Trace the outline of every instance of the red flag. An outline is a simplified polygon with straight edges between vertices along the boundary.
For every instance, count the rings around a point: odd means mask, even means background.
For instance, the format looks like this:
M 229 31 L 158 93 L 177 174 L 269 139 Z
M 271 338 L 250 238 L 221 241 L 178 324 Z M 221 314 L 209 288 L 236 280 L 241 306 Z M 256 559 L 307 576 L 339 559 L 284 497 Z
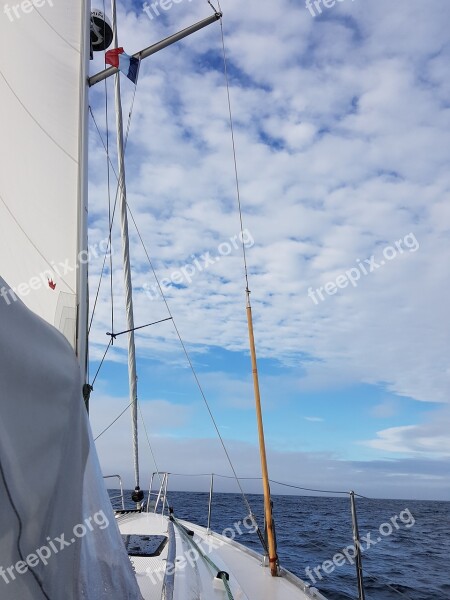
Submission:
M 123 47 L 119 47 L 121 48 L 112 49 L 106 52 L 105 55 L 105 60 L 106 64 L 109 64 L 117 68 L 119 68 L 119 54 L 125 53 Z

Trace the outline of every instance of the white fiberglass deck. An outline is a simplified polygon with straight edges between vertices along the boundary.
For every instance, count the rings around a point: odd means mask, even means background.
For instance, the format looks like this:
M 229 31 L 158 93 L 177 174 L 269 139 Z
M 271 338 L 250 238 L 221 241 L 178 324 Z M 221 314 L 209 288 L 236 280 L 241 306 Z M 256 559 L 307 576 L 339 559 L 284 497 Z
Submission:
M 206 529 L 184 521 L 180 523 L 193 532 L 194 536 L 188 536 L 182 532 L 178 526 L 174 527 L 167 517 L 152 513 L 131 513 L 117 516 L 119 528 L 122 534 L 147 535 L 164 535 L 170 538 L 158 557 L 130 557 L 144 600 L 160 600 L 164 598 L 168 600 L 227 600 L 228 596 L 222 581 L 216 577 L 215 569 L 198 552 L 188 537 L 193 540 L 198 548 L 221 570 L 229 574 L 229 586 L 234 600 L 326 600 L 316 589 L 310 588 L 302 581 L 290 573 L 282 570 L 280 577 L 272 577 L 269 568 L 262 566 L 262 557 L 241 545 L 225 537 L 215 533 L 208 533 Z M 163 597 L 163 584 L 166 573 L 166 566 L 173 562 L 177 566 L 167 570 L 173 573 L 173 589 L 166 590 Z

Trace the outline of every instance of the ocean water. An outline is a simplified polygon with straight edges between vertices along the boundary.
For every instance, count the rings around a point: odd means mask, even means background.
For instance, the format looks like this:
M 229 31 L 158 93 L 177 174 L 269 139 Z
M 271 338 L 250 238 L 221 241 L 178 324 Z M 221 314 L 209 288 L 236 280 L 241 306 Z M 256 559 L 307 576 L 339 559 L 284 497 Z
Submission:
M 406 598 L 413 600 L 450 600 L 450 502 L 438 502 L 402 500 L 376 500 L 356 498 L 357 514 L 361 540 L 366 600 L 399 600 Z M 353 544 L 349 498 L 273 495 L 277 539 L 280 564 L 304 580 L 313 584 L 330 600 L 346 600 L 358 598 L 355 566 L 351 564 L 353 550 L 347 550 L 347 556 L 341 551 Z M 213 530 L 231 537 L 259 552 L 263 550 L 257 534 L 248 532 L 249 524 L 245 519 L 247 512 L 241 496 L 236 494 L 214 493 L 211 525 Z M 206 526 L 208 510 L 208 493 L 172 492 L 167 496 L 177 518 Z M 261 495 L 247 495 L 248 499 L 261 528 L 263 523 L 263 500 Z M 130 498 L 131 492 L 126 492 L 126 498 Z

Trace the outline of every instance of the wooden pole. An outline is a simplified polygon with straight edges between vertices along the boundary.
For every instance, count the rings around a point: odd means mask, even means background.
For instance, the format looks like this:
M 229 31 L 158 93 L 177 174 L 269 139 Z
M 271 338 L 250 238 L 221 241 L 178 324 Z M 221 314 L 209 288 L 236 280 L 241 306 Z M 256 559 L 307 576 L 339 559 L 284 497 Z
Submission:
M 260 450 L 262 476 L 264 496 L 264 505 L 269 556 L 269 563 L 272 576 L 278 576 L 278 561 L 275 537 L 274 532 L 270 490 L 267 462 L 261 404 L 257 364 L 254 336 L 253 328 L 252 311 L 250 301 L 250 293 L 247 289 L 247 315 L 251 357 L 255 398 Z

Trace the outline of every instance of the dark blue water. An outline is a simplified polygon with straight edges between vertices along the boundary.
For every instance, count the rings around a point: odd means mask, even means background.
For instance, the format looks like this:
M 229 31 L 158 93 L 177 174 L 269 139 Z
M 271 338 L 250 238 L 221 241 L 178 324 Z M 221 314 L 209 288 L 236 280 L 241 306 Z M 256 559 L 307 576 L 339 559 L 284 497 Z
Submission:
M 444 502 L 357 499 L 357 511 L 363 554 L 366 600 L 400 600 L 405 597 L 414 600 L 450 600 L 450 503 Z M 293 496 L 273 496 L 274 512 L 280 564 L 304 580 L 313 584 L 330 600 L 345 600 L 358 598 L 355 568 L 340 551 L 353 543 L 349 498 L 324 498 Z M 242 523 L 247 513 L 240 495 L 216 493 L 214 497 L 211 528 L 221 534 L 227 527 L 226 535 L 261 553 L 261 544 L 257 535 L 248 533 L 249 522 Z M 174 508 L 176 517 L 207 526 L 208 493 L 171 492 L 168 501 Z M 261 527 L 263 523 L 263 501 L 260 495 L 249 495 L 248 499 Z M 309 566 L 311 577 L 304 571 Z M 352 549 L 346 552 L 351 559 Z

